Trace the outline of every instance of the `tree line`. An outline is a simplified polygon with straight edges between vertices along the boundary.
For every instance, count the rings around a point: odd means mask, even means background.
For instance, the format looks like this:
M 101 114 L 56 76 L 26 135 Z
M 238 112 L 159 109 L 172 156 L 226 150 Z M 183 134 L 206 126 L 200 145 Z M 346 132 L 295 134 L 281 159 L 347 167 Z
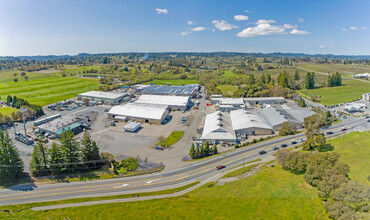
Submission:
M 26 106 L 34 110 L 36 117 L 38 117 L 44 115 L 44 112 L 41 106 L 35 104 L 31 104 L 26 100 L 22 98 L 19 98 L 15 96 L 11 97 L 13 96 L 8 95 L 6 101 L 7 105 L 18 109 L 24 106 Z
M 329 73 L 327 81 L 327 86 L 330 87 L 342 86 L 342 81 L 341 74 L 339 74 L 338 72 L 333 75 L 330 75 Z
M 360 219 L 364 218 L 369 210 L 370 194 L 370 187 L 353 180 L 350 180 L 348 174 L 350 170 L 349 166 L 339 161 L 339 154 L 335 153 L 318 153 L 308 152 L 290 151 L 285 149 L 278 151 L 276 156 L 277 162 L 281 165 L 283 169 L 288 170 L 296 174 L 303 175 L 305 181 L 312 186 L 318 189 L 318 194 L 325 202 L 325 208 L 330 217 L 336 219 Z
M 193 159 L 197 159 L 210 156 L 211 155 L 219 154 L 218 153 L 217 147 L 215 144 L 212 149 L 210 146 L 207 140 L 204 145 L 202 142 L 201 146 L 199 146 L 195 147 L 194 143 L 192 143 L 189 153 L 189 156 Z

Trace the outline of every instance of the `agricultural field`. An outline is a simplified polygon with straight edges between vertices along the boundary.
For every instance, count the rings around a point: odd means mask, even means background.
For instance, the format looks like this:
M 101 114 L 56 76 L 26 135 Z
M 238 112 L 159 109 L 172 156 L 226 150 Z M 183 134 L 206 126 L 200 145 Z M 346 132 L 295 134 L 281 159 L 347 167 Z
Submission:
M 326 87 L 308 90 L 301 90 L 298 92 L 309 98 L 311 94 L 312 95 L 321 96 L 321 104 L 328 105 L 333 105 L 346 102 L 352 101 L 361 98 L 362 94 L 367 93 L 365 92 L 370 92 L 370 83 L 365 82 L 357 80 L 349 80 L 343 79 L 343 86 L 337 87 Z
M 164 85 L 170 84 L 173 85 L 184 85 L 193 84 L 197 84 L 199 83 L 198 80 L 194 79 L 179 79 L 175 80 L 155 80 L 144 83 L 142 84 L 149 84 Z
M 346 163 L 350 166 L 350 172 L 349 174 L 350 178 L 370 185 L 370 160 L 369 162 L 370 154 L 370 132 L 354 132 L 354 133 L 343 135 L 343 138 L 338 137 L 327 142 L 334 146 L 334 152 L 338 152 L 341 156 L 340 155 L 340 160 Z
M 60 101 L 70 98 L 75 97 L 79 93 L 98 89 L 99 81 L 96 79 L 83 79 L 72 77 L 63 77 L 53 74 L 30 73 L 26 72 L 29 77 L 27 81 L 23 79 L 16 82 L 13 81 L 13 72 L 0 72 L 0 94 L 3 100 L 5 100 L 7 95 L 15 96 L 19 97 L 24 98 L 33 104 L 37 104 L 43 106 Z
M 279 167 L 271 167 L 255 175 L 248 178 L 236 181 L 220 186 L 210 183 L 195 190 L 181 197 L 166 199 L 160 199 L 136 202 L 107 204 L 79 207 L 36 212 L 25 209 L 18 213 L 16 211 L 13 218 L 42 219 L 70 219 L 91 218 L 118 219 L 122 218 L 131 219 L 145 219 L 149 216 L 154 219 L 218 219 L 221 215 L 225 218 L 240 219 L 245 219 L 247 215 L 249 219 L 328 219 L 321 200 L 317 195 L 317 190 L 304 182 L 303 176 L 293 174 L 283 170 Z
M 312 71 L 324 73 L 326 74 L 330 72 L 332 74 L 338 72 L 341 74 L 354 74 L 370 72 L 370 66 L 362 65 L 353 65 L 335 64 L 303 64 L 305 65 L 300 65 L 297 67 L 304 69 L 306 69 Z

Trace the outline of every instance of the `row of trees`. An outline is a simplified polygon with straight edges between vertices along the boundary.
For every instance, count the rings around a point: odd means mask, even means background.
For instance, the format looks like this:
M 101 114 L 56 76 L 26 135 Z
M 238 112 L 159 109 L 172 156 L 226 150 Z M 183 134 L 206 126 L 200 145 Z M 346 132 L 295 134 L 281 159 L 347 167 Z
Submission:
M 342 81 L 341 74 L 340 74 L 337 72 L 336 74 L 332 75 L 329 74 L 327 81 L 327 86 L 330 87 L 342 86 Z
M 212 149 L 211 146 L 210 148 L 208 141 L 205 141 L 207 142 L 203 145 L 195 147 L 194 143 L 192 143 L 189 153 L 189 156 L 193 159 L 197 159 L 210 156 L 211 155 L 218 154 L 217 146 L 215 144 Z
M 325 207 L 330 217 L 336 219 L 359 219 L 365 216 L 369 209 L 368 205 L 370 201 L 370 188 L 369 186 L 349 179 L 348 174 L 350 170 L 348 165 L 339 161 L 339 154 L 335 153 L 322 153 L 304 152 L 284 150 L 279 150 L 276 156 L 277 161 L 283 168 L 297 174 L 303 174 L 306 182 L 318 189 L 318 195 L 326 202 Z
M 86 130 L 84 133 L 81 142 L 77 141 L 73 132 L 68 130 L 61 134 L 61 136 L 58 143 L 54 142 L 49 149 L 40 141 L 35 145 L 30 166 L 31 173 L 35 176 L 56 175 L 69 173 L 90 171 L 101 167 L 105 161 L 100 159 L 99 148 L 94 140 L 92 140 L 90 135 Z
M 42 116 L 44 113 L 44 112 L 41 106 L 35 104 L 31 104 L 26 100 L 22 98 L 19 98 L 15 96 L 11 97 L 13 96 L 8 95 L 6 101 L 7 105 L 18 109 L 24 106 L 28 107 L 34 110 L 35 115 L 38 117 L 38 116 Z

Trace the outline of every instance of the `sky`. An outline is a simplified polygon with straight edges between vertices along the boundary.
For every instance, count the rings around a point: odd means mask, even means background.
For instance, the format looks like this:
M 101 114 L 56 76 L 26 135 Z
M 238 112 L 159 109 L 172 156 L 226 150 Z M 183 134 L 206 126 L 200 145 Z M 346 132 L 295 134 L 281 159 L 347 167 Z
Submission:
M 210 52 L 221 51 L 255 53 L 287 52 L 294 53 L 352 55 L 370 55 L 370 0 L 364 0 L 264 0 L 170 0 L 166 1 L 152 0 L 50 0 L 0 0 L 0 56 L 51 55 L 73 55 L 81 53 L 156 52 Z

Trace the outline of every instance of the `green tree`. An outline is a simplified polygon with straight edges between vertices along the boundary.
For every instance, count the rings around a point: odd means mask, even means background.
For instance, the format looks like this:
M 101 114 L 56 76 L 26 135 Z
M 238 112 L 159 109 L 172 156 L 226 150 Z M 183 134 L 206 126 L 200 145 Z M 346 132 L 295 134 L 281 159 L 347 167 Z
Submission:
M 96 166 L 96 161 L 100 160 L 101 159 L 98 146 L 97 146 L 96 142 L 91 139 L 91 137 L 90 133 L 86 130 L 85 131 L 83 137 L 80 143 L 81 144 L 82 156 L 82 160 L 87 166 L 91 168 Z
M 315 86 L 315 76 L 314 72 L 310 73 L 312 72 L 307 72 L 304 82 L 304 87 L 307 89 L 313 89 Z
M 214 145 L 213 150 L 213 154 L 218 154 L 218 150 L 216 145 Z
M 295 81 L 299 81 L 300 79 L 299 73 L 297 69 L 294 74 L 294 79 Z
M 196 148 L 195 154 L 195 158 L 200 158 L 201 156 L 200 148 L 198 145 Z
M 208 141 L 206 141 L 204 149 L 204 155 L 202 156 L 206 157 L 210 155 L 210 149 Z
M 270 84 L 270 83 L 272 80 L 272 78 L 270 74 L 267 74 L 266 77 L 266 84 Z
M 195 150 L 195 146 L 193 142 L 191 145 L 191 147 L 189 152 L 189 156 L 193 159 L 197 156 L 194 155 L 196 154 Z
M 30 170 L 33 176 L 44 176 L 48 174 L 48 169 L 47 164 L 48 166 L 47 153 L 44 144 L 40 139 L 35 146 L 33 150 L 32 157 L 30 164 Z
M 284 88 L 287 88 L 288 86 L 288 79 L 285 69 L 284 72 L 279 74 L 277 81 L 278 81 L 278 85 Z
M 10 103 L 12 103 L 12 98 L 9 94 L 7 97 L 7 104 L 9 107 Z
M 9 136 L 8 132 L 1 129 L 0 130 L 0 184 L 3 184 L 8 182 L 12 182 L 23 174 L 23 168 L 24 170 L 23 162 L 20 157 L 17 149 L 15 146 L 13 141 Z
M 291 135 L 295 133 L 295 129 L 293 129 L 293 128 L 289 122 L 284 122 L 279 130 L 279 134 L 280 136 L 284 136 Z
M 255 83 L 255 79 L 253 74 L 251 74 L 248 79 L 248 80 L 247 84 L 250 85 L 254 85 Z
M 54 175 L 58 175 L 61 173 L 64 166 L 65 161 L 64 158 L 63 153 L 60 146 L 56 143 L 54 142 L 48 151 L 49 159 L 49 169 Z
M 67 130 L 62 133 L 60 139 L 59 139 L 61 150 L 62 151 L 63 159 L 66 163 L 66 166 L 63 168 L 68 172 L 73 172 L 77 170 L 80 166 L 79 163 L 81 162 L 80 157 L 80 148 L 78 143 L 74 136 L 74 134 L 71 130 Z

